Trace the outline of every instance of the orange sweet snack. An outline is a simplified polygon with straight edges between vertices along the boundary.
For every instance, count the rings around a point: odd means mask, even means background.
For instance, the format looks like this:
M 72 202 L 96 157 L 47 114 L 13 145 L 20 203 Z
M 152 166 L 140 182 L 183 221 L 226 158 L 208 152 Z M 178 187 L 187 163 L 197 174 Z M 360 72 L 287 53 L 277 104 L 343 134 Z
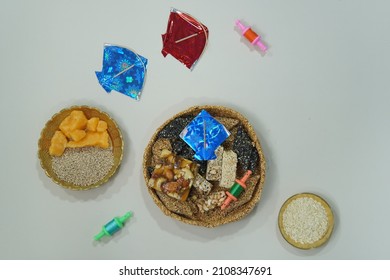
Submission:
M 51 140 L 51 145 L 49 149 L 49 154 L 53 156 L 61 156 L 66 148 L 78 148 L 92 146 L 103 148 L 108 148 L 110 144 L 109 139 L 109 135 L 107 131 L 108 127 L 107 123 L 97 117 L 93 117 L 88 120 L 83 111 L 77 110 L 73 110 L 59 125 L 59 130 L 56 132 Z
M 49 154 L 55 156 L 61 156 L 63 153 L 66 147 L 68 141 L 67 140 L 66 136 L 60 131 L 56 131 L 54 135 L 51 140 L 51 144 L 49 148 Z
M 83 111 L 75 110 L 73 110 L 68 117 L 67 117 L 60 123 L 59 128 L 65 135 L 66 137 L 71 138 L 71 137 L 70 133 L 75 130 L 83 130 L 86 128 L 88 120 L 85 115 Z
M 95 132 L 97 128 L 99 122 L 99 118 L 97 117 L 94 117 L 90 118 L 87 122 L 87 130 L 90 131 Z
M 102 132 L 106 131 L 108 127 L 106 122 L 101 120 L 99 120 L 96 129 L 97 132 Z
M 91 131 L 87 132 L 85 137 L 78 141 L 69 141 L 66 146 L 66 147 L 73 148 L 77 148 L 89 146 L 92 146 L 104 148 L 108 148 L 109 146 L 109 136 L 107 131 L 101 132 L 89 132 Z
M 74 141 L 79 141 L 85 137 L 86 136 L 86 132 L 85 130 L 77 129 L 78 130 L 71 131 L 70 134 L 71 137 L 70 138 Z

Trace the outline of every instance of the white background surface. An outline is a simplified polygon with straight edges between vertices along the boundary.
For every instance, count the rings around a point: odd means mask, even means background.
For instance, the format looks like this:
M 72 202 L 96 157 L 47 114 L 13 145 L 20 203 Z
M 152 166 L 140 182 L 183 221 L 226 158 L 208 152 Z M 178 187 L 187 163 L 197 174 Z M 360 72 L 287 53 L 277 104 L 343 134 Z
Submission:
M 0 140 L 2 152 L 0 159 L 0 259 L 389 259 L 389 226 L 388 220 L 390 190 L 388 182 L 390 150 L 389 109 L 390 32 L 389 1 L 314 1 L 99 1 L 90 1 L 1 1 L 0 16 L 0 121 L 2 133 Z M 204 104 L 224 105 L 239 111 L 249 119 L 259 136 L 267 161 L 267 176 L 261 201 L 250 215 L 243 220 L 213 229 L 202 228 L 183 224 L 164 215 L 149 197 L 142 175 L 142 157 L 145 146 L 157 127 L 174 114 L 191 106 Z M 109 113 L 119 124 L 125 140 L 125 154 L 121 167 L 115 177 L 101 188 L 83 192 L 70 191 L 57 186 L 44 174 L 37 157 L 37 144 L 41 130 L 54 113 L 73 105 L 96 106 Z M 293 248 L 282 239 L 277 226 L 278 210 L 287 198 L 298 192 L 314 192 L 325 198 L 333 208 L 335 215 L 335 229 L 330 241 L 320 249 L 304 251 Z M 94 71 L 101 71 L 103 43 L 113 43 L 130 47 L 149 59 L 147 78 L 140 103 L 114 91 L 108 96 L 98 83 Z M 164 58 L 161 54 L 161 34 L 165 32 L 171 6 L 186 11 L 204 23 L 210 30 L 209 45 L 192 72 L 171 56 Z M 133 210 L 136 216 L 115 237 L 99 243 L 93 242 L 93 237 L 107 221 L 129 210 Z M 270 48 L 265 57 L 245 43 L 233 23 L 238 17 L 259 33 Z

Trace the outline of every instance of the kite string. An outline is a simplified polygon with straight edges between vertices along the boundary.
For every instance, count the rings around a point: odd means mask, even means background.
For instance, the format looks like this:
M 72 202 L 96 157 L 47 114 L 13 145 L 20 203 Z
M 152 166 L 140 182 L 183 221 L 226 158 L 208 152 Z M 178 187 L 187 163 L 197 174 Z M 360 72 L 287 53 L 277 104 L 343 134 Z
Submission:
M 196 26 L 190 22 L 187 18 L 191 18 L 198 22 L 203 31 L 205 35 L 205 47 L 208 43 L 208 35 L 206 30 L 203 24 L 198 20 L 192 16 L 183 12 L 178 11 L 180 16 L 188 23 L 196 28 L 198 27 Z M 175 41 L 175 43 L 178 43 L 196 36 L 199 34 L 197 33 L 195 33 L 193 34 Z M 204 47 L 203 50 L 200 56 L 202 55 L 205 49 Z
M 112 77 L 115 78 L 120 75 L 134 67 L 135 64 L 132 64 L 132 65 L 126 68 L 118 73 L 114 76 Z
M 175 43 L 179 43 L 185 40 L 189 39 L 198 35 L 198 33 L 194 33 L 194 34 L 188 36 L 175 41 Z
M 146 68 L 145 65 L 140 57 L 133 49 L 129 48 L 127 49 L 129 49 L 136 55 L 138 59 L 141 63 L 144 70 L 144 72 L 146 72 Z M 135 66 L 135 63 L 133 64 L 127 68 L 123 70 L 114 76 L 114 78 L 125 72 L 129 70 Z M 143 87 L 144 81 L 144 79 L 142 85 L 141 87 Z

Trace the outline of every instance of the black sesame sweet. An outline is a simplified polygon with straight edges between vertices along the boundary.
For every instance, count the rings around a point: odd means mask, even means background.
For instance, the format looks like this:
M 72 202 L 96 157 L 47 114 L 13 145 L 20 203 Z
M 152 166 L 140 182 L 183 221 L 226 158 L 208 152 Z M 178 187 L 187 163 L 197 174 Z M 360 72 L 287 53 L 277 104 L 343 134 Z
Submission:
M 179 137 L 180 134 L 185 127 L 190 123 L 193 118 L 192 116 L 187 116 L 189 117 L 183 117 L 177 118 L 173 120 L 169 123 L 159 132 L 158 137 L 159 138 L 170 138 L 170 139 Z
M 243 170 L 253 170 L 257 167 L 259 158 L 257 151 L 252 141 L 247 133 L 241 125 L 237 131 L 236 137 L 233 144 L 233 150 L 237 155 L 238 163 Z
M 256 148 L 253 148 L 251 154 L 250 158 L 249 167 L 248 169 L 252 171 L 253 172 L 258 168 L 259 160 L 259 156 L 258 152 Z
M 172 139 L 171 142 L 173 152 L 178 155 L 187 159 L 192 160 L 192 159 L 195 154 L 191 147 L 180 138 L 175 138 L 177 139 Z

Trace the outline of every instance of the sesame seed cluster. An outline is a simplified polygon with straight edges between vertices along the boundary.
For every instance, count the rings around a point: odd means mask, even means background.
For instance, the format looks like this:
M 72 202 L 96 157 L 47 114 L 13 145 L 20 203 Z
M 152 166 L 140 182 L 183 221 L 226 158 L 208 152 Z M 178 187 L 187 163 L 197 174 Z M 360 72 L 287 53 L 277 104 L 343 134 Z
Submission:
M 98 147 L 85 147 L 81 148 L 67 148 L 61 156 L 52 158 L 52 168 L 56 175 L 62 180 L 78 186 L 88 186 L 97 183 L 105 177 L 114 165 L 114 157 L 112 148 L 105 149 Z
M 283 214 L 283 224 L 285 232 L 296 242 L 303 244 L 308 244 L 316 242 L 322 238 L 326 232 L 328 225 L 328 220 L 325 208 L 317 201 L 310 197 L 302 197 L 294 200 L 287 206 Z

